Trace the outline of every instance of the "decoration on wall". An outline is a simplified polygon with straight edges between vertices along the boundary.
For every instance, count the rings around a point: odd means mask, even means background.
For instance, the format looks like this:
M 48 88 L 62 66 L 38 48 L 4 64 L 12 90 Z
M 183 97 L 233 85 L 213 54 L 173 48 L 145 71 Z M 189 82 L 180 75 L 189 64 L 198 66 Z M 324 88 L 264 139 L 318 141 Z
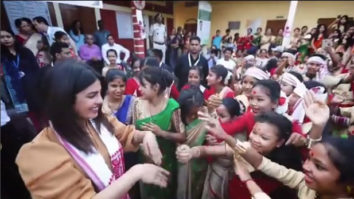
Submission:
M 145 56 L 145 40 L 146 36 L 144 24 L 144 19 L 142 14 L 142 10 L 145 6 L 145 1 L 132 1 L 131 8 L 132 22 L 133 34 L 134 50 L 134 54 L 138 56 L 140 58 L 144 58 Z
M 240 21 L 229 21 L 228 24 L 228 28 L 232 30 L 239 30 L 240 28 L 240 23 L 241 25 Z
M 138 1 L 133 1 L 133 5 L 139 10 L 143 10 L 145 7 L 145 0 L 136 0 Z

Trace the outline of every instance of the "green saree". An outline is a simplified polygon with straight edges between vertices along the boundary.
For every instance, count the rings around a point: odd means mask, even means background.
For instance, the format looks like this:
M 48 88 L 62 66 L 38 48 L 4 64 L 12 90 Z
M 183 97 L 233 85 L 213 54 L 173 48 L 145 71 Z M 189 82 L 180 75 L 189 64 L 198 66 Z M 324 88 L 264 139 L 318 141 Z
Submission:
M 200 158 L 196 159 L 192 159 L 189 163 L 185 164 L 179 164 L 178 173 L 178 199 L 200 199 L 202 195 L 206 173 L 208 165 L 205 158 Z M 191 147 L 200 146 L 204 143 L 207 132 L 205 128 L 205 123 L 198 119 L 197 119 L 192 122 L 186 126 L 186 132 L 187 140 L 185 144 L 189 145 Z
M 175 153 L 176 147 L 176 143 L 172 141 L 159 137 L 157 137 L 157 141 L 159 145 L 161 151 L 163 155 L 162 162 L 162 167 L 170 172 L 170 177 L 167 188 L 162 188 L 152 185 L 143 184 L 141 187 L 142 198 L 147 199 L 172 199 L 176 197 L 177 181 L 177 162 Z M 172 117 L 174 112 L 179 108 L 179 104 L 173 99 L 169 99 L 166 108 L 161 112 L 155 115 L 141 119 L 137 118 L 135 124 L 137 129 L 141 129 L 144 123 L 153 123 L 159 126 L 162 130 L 167 131 L 171 130 L 172 126 Z M 141 153 L 141 158 L 145 162 L 149 161 L 142 155 L 144 153 Z

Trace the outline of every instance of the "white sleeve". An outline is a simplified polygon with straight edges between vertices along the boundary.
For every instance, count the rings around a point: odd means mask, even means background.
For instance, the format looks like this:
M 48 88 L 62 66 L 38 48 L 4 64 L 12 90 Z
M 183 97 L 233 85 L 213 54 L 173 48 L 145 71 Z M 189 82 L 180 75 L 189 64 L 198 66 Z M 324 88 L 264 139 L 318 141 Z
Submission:
M 269 176 L 274 178 L 285 185 L 289 187 L 298 191 L 298 197 L 301 198 L 315 198 L 316 194 L 316 192 L 308 187 L 307 188 L 304 178 L 305 176 L 303 172 L 292 170 L 294 169 L 289 169 L 268 159 L 264 157 L 263 158 L 262 162 L 257 169 Z
M 152 38 L 154 31 L 154 25 L 155 24 L 151 25 L 149 32 L 149 36 L 151 36 Z
M 126 62 L 127 62 L 128 58 L 129 60 L 130 55 L 130 51 L 126 48 L 120 45 L 120 49 L 125 55 L 123 61 Z
M 0 99 L 1 103 L 1 127 L 3 126 L 10 121 L 10 118 L 7 113 L 5 104 L 2 99 L 1 101 Z
M 255 193 L 252 197 L 252 199 L 271 199 L 266 193 L 262 192 L 257 192 L 259 193 Z
M 103 45 L 102 46 L 102 58 L 103 58 L 105 63 L 108 65 L 109 65 L 109 61 L 106 54 L 108 49 L 108 48 L 105 44 Z
M 294 169 L 289 169 L 268 159 L 264 157 L 263 156 L 262 162 L 257 169 L 259 170 L 265 174 L 276 179 L 285 185 L 288 186 L 293 189 L 299 189 L 299 187 L 301 187 L 305 184 L 304 179 L 304 175 L 302 172 L 293 170 Z

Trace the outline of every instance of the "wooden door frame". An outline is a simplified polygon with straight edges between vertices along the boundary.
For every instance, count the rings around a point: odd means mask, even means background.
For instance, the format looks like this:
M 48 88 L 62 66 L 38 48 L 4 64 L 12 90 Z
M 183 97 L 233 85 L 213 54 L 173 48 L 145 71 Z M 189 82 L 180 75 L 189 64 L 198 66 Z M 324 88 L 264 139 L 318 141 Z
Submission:
M 265 30 L 262 32 L 265 33 L 265 32 L 271 23 L 278 22 L 280 22 L 284 24 L 285 25 L 280 26 L 275 29 L 273 28 L 275 27 L 271 27 L 272 29 L 272 35 L 276 36 L 278 34 L 278 30 L 281 28 L 279 27 L 284 28 L 286 23 L 287 19 L 275 19 L 273 20 L 267 20 L 266 23 Z

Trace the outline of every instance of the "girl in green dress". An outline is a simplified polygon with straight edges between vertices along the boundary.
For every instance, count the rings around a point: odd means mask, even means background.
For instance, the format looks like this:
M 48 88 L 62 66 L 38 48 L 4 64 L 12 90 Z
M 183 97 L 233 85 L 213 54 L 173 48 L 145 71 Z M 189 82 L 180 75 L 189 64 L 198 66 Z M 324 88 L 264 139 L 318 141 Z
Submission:
M 201 197 L 198 198 L 207 199 L 229 199 L 228 194 L 229 180 L 231 179 L 233 170 L 232 169 L 233 162 L 229 157 L 223 154 L 218 154 L 218 156 L 213 154 L 213 159 L 209 163 L 208 168 L 206 173 Z M 223 123 L 225 123 L 240 115 L 240 107 L 239 103 L 235 100 L 231 98 L 225 98 L 220 106 L 216 110 L 218 116 L 218 120 Z M 199 149 L 197 148 L 209 148 L 209 146 L 203 146 L 203 147 L 195 145 L 193 147 L 185 145 L 182 145 L 178 147 L 176 154 L 178 159 L 181 163 L 190 164 L 184 160 L 186 151 L 194 151 Z M 207 145 L 218 145 L 222 147 L 225 143 L 221 143 L 213 137 L 213 139 L 207 134 L 206 140 L 208 141 Z M 198 160 L 207 159 L 205 158 L 197 158 L 192 161 Z M 192 190 L 195 190 L 194 186 Z
M 204 101 L 203 95 L 197 86 L 191 86 L 191 87 L 181 92 L 178 101 L 180 105 L 181 111 L 182 120 L 186 127 L 186 141 L 184 144 L 188 145 L 189 147 L 200 146 L 204 144 L 206 135 L 205 122 L 198 119 L 198 112 L 202 109 Z M 177 199 L 200 199 L 202 195 L 207 168 L 207 163 L 206 159 L 192 159 L 190 163 L 184 164 L 179 164 L 178 173 L 178 184 Z
M 141 189 L 142 198 L 147 199 L 172 199 L 176 197 L 177 183 L 177 163 L 175 153 L 176 147 L 176 143 L 182 143 L 186 140 L 184 126 L 181 120 L 179 105 L 174 99 L 167 98 L 169 89 L 173 82 L 172 74 L 159 68 L 151 67 L 147 67 L 140 73 L 139 77 L 140 85 L 139 89 L 142 95 L 139 99 L 135 101 L 133 119 L 137 128 L 142 130 L 151 131 L 156 135 L 159 146 L 163 154 L 162 163 L 162 167 L 171 172 L 169 184 L 168 184 L 167 188 L 162 189 L 156 186 L 153 186 L 142 184 Z M 149 162 L 151 161 L 145 158 L 144 162 Z

